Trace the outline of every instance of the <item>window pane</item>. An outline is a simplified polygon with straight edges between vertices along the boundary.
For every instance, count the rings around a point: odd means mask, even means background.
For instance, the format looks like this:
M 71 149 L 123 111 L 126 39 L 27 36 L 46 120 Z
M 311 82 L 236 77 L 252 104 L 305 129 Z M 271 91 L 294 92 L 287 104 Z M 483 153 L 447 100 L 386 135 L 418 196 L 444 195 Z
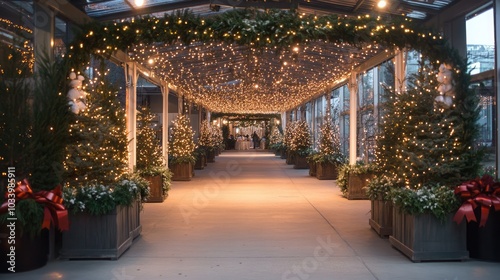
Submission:
M 494 24 L 493 9 L 491 8 L 468 19 L 466 23 L 467 56 L 469 64 L 468 67 L 472 75 L 494 69 L 494 48 L 495 44 L 494 39 Z

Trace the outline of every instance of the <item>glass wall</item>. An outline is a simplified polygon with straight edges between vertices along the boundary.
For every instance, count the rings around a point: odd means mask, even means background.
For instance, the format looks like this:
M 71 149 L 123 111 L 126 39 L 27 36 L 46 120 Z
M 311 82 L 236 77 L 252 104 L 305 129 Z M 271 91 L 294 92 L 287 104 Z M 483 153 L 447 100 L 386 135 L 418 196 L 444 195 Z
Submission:
M 488 7 L 468 16 L 466 22 L 466 34 L 468 67 L 471 74 L 471 88 L 480 96 L 480 116 L 478 123 L 480 129 L 480 133 L 476 146 L 484 148 L 486 152 L 482 164 L 486 168 L 494 168 L 496 157 L 496 141 L 497 134 L 495 133 L 497 125 L 496 104 L 494 78 L 495 58 L 494 23 L 494 13 L 492 7 Z
M 347 84 L 333 90 L 331 97 L 331 115 L 333 120 L 333 124 L 339 128 L 341 151 L 347 156 L 349 153 L 349 149 L 350 129 L 349 131 L 350 95 L 349 90 Z
M 357 149 L 358 161 L 369 162 L 374 159 L 375 137 L 376 131 L 375 102 L 375 88 L 375 76 L 376 74 L 375 67 L 363 73 L 358 75 L 358 93 L 357 116 Z
M 323 123 L 323 119 L 326 113 L 325 110 L 325 105 L 326 101 L 324 96 L 321 96 L 315 100 L 315 113 L 314 117 L 315 117 L 314 121 L 313 134 L 313 139 L 314 147 L 315 149 L 319 136 L 320 128 Z

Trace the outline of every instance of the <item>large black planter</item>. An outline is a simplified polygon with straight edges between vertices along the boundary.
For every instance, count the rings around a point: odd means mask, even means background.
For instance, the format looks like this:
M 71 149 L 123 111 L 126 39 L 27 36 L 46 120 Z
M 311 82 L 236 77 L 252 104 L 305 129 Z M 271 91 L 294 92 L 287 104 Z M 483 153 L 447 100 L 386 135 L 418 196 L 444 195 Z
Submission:
M 306 156 L 301 156 L 297 154 L 294 157 L 295 159 L 293 168 L 296 169 L 307 169 L 309 168 L 309 164 L 307 161 L 307 160 Z
M 46 265 L 48 260 L 49 248 L 49 233 L 47 229 L 45 229 L 38 235 L 33 238 L 26 234 L 21 236 L 19 227 L 21 227 L 17 221 L 16 226 L 15 234 L 13 233 L 15 244 L 9 243 L 10 231 L 5 224 L 0 224 L 0 273 L 7 273 L 27 271 L 37 269 Z M 13 245 L 15 250 L 12 254 L 11 247 Z
M 206 152 L 206 162 L 209 163 L 215 162 L 215 150 L 211 149 L 208 149 Z
M 467 248 L 470 253 L 470 257 L 484 260 L 500 262 L 500 211 L 494 211 L 491 209 L 488 219 L 484 227 L 479 227 L 479 222 L 469 222 L 467 225 Z M 475 211 L 476 217 L 480 217 L 479 214 L 481 206 L 478 206 Z

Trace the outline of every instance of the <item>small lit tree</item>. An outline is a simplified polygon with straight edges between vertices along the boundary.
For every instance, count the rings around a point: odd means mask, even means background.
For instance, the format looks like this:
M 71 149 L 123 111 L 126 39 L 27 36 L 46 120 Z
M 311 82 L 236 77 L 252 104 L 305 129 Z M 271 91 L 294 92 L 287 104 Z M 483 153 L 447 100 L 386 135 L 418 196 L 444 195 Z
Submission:
M 300 120 L 302 121 L 297 121 L 295 125 L 294 124 L 294 129 L 291 136 L 290 143 L 290 150 L 296 153 L 301 156 L 307 156 L 310 152 L 311 147 L 312 143 L 312 138 L 309 126 L 306 121 Z
M 172 164 L 181 163 L 186 163 L 188 162 L 195 163 L 196 160 L 194 156 L 194 152 L 196 145 L 193 139 L 194 133 L 191 126 L 188 118 L 184 115 L 178 114 L 176 119 L 173 122 L 173 127 L 171 128 L 170 147 L 170 153 L 171 157 L 169 160 Z

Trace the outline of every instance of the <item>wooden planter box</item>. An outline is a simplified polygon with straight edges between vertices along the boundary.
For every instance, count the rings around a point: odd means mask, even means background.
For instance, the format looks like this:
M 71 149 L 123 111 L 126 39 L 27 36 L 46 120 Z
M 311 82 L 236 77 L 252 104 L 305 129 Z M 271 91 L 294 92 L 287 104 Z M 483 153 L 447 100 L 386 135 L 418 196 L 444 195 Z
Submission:
M 130 232 L 130 236 L 134 239 L 138 237 L 142 231 L 142 226 L 140 222 L 141 203 L 138 199 L 132 203 L 132 204 L 128 209 Z
M 393 212 L 393 233 L 389 238 L 390 244 L 400 251 L 414 262 L 427 261 L 436 261 L 465 260 L 469 258 L 469 253 L 466 247 L 466 226 L 464 222 L 458 225 L 453 221 L 453 213 L 450 213 L 445 222 L 442 222 L 430 214 L 410 215 L 400 212 L 398 207 L 394 207 Z
M 500 211 L 494 211 L 491 209 L 486 223 L 484 227 L 479 227 L 479 222 L 471 222 L 467 223 L 467 248 L 470 253 L 470 257 L 490 261 L 500 262 Z M 480 217 L 478 215 L 481 207 L 477 207 L 475 211 L 476 217 Z M 461 222 L 465 224 L 465 221 Z
M 184 163 L 174 164 L 171 166 L 171 170 L 173 174 L 172 176 L 172 180 L 175 181 L 189 181 L 192 179 L 193 173 L 192 165 L 189 161 L 188 163 Z
M 371 174 L 358 174 L 360 175 L 349 174 L 348 179 L 348 188 L 347 199 L 351 200 L 358 199 L 368 199 L 368 197 L 364 188 L 369 182 L 372 179 L 373 175 Z
M 295 157 L 296 157 L 295 153 L 291 151 L 287 151 L 286 162 L 286 164 L 290 165 L 294 165 L 295 163 Z
M 309 175 L 314 177 L 315 175 L 316 177 L 317 163 L 315 162 L 311 162 L 307 163 L 309 164 Z
M 215 151 L 212 149 L 211 151 L 210 149 L 206 151 L 206 162 L 209 163 L 215 162 Z
M 296 169 L 307 169 L 309 168 L 309 164 L 308 164 L 306 156 L 303 156 L 295 155 L 295 160 L 293 168 Z
M 316 178 L 320 180 L 336 180 L 338 176 L 338 166 L 329 162 L 324 162 L 322 163 L 317 163 Z
M 163 202 L 165 198 L 164 194 L 163 193 L 163 187 L 161 174 L 156 176 L 146 176 L 145 179 L 151 184 L 149 185 L 150 191 L 150 195 L 147 201 L 148 202 Z
M 113 212 L 106 215 L 95 216 L 85 213 L 69 214 L 70 230 L 62 232 L 62 248 L 60 254 L 60 258 L 65 259 L 111 259 L 116 260 L 132 245 L 132 241 L 129 212 L 129 207 L 123 206 L 118 206 Z
M 287 154 L 286 150 L 282 149 L 281 151 L 280 149 L 280 157 L 281 159 L 285 159 L 287 158 Z
M 194 166 L 194 169 L 199 170 L 203 170 L 206 165 L 206 155 L 200 155 L 199 157 L 198 155 L 196 162 Z
M 9 239 L 10 232 L 6 224 L 0 224 L 0 273 L 7 273 L 28 271 L 40 268 L 47 264 L 49 252 L 49 230 L 43 229 L 40 234 L 32 238 L 27 234 L 21 235 L 21 227 L 18 221 L 16 222 L 15 239 Z M 9 262 L 11 257 L 6 255 L 11 254 L 10 247 L 15 246 L 15 260 L 12 266 Z M 15 240 L 15 244 L 9 244 L 9 240 Z M 14 269 L 14 271 L 9 270 L 9 268 Z
M 392 230 L 393 216 L 393 204 L 391 200 L 386 201 L 382 200 L 371 200 L 371 217 L 369 220 L 369 226 L 376 231 L 378 235 L 382 237 L 386 237 L 392 234 L 393 228 Z
M 272 150 L 272 151 L 275 155 L 276 156 L 281 156 L 281 150 Z

